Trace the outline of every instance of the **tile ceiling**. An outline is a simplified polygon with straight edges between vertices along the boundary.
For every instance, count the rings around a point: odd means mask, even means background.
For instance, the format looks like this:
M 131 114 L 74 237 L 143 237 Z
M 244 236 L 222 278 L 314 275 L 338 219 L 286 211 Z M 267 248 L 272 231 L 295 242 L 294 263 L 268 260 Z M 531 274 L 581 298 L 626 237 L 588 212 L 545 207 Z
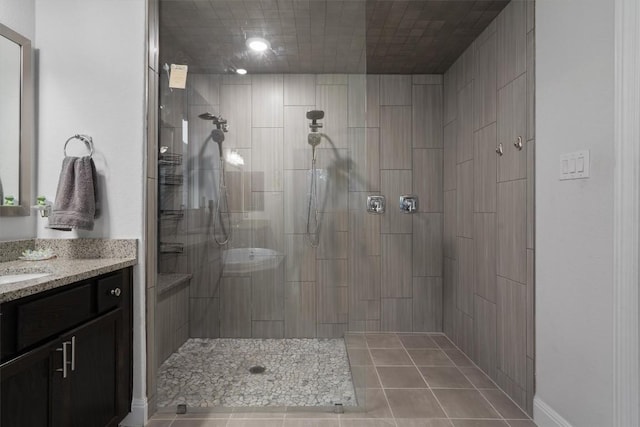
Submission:
M 188 64 L 192 72 L 223 73 L 234 67 L 247 69 L 251 73 L 386 73 L 408 74 L 443 73 L 475 38 L 497 15 L 506 5 L 509 0 L 284 0 L 160 0 L 160 62 Z M 246 37 L 263 37 L 271 42 L 271 50 L 261 54 L 249 52 L 245 45 Z

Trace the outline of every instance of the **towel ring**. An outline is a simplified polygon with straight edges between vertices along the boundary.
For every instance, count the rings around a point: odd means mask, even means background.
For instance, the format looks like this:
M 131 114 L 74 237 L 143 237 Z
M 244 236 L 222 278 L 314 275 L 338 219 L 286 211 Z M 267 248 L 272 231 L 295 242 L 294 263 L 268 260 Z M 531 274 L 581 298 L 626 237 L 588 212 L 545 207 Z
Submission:
M 72 136 L 65 142 L 64 149 L 64 154 L 66 158 L 67 156 L 66 149 L 69 142 L 75 139 L 77 139 L 85 143 L 86 146 L 90 151 L 89 157 L 93 157 L 92 156 L 94 152 L 94 147 L 92 139 L 92 136 L 84 135 L 77 134 Z

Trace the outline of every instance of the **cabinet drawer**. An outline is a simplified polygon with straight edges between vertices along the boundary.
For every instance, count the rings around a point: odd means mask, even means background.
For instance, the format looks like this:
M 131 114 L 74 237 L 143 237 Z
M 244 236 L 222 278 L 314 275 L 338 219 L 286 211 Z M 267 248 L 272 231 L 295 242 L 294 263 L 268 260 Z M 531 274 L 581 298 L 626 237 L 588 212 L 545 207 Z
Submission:
M 17 309 L 17 350 L 19 351 L 29 346 L 79 324 L 91 318 L 91 306 L 92 294 L 91 283 L 87 284 L 33 301 L 19 305 Z
M 119 306 L 121 301 L 125 298 L 124 292 L 126 291 L 123 286 L 123 279 L 122 274 L 118 273 L 110 276 L 99 279 L 97 283 L 97 307 L 99 314 L 113 308 Z

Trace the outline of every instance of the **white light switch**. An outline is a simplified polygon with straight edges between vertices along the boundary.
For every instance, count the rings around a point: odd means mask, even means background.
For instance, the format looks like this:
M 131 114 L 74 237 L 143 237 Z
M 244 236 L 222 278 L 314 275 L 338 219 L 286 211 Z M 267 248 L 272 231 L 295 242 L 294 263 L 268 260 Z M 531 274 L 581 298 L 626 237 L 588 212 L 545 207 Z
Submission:
M 560 180 L 567 180 L 587 178 L 590 176 L 589 171 L 590 173 L 589 150 L 584 150 L 575 152 L 563 154 L 560 158 Z

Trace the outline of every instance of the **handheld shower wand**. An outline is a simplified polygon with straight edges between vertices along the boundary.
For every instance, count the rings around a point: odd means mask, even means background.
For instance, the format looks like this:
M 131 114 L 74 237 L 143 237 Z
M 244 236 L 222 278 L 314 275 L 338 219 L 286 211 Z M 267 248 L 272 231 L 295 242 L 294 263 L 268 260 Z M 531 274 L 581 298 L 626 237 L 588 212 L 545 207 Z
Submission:
M 319 243 L 320 215 L 318 209 L 317 181 L 316 156 L 316 148 L 321 142 L 322 138 L 322 134 L 317 131 L 324 126 L 316 121 L 324 118 L 324 111 L 320 110 L 311 110 L 306 113 L 306 118 L 312 121 L 309 125 L 310 131 L 308 135 L 308 142 L 312 147 L 312 158 L 311 181 L 308 207 L 307 224 L 306 231 L 307 237 L 312 247 L 317 247 Z M 311 217 L 312 209 L 314 212 L 314 219 L 315 225 L 312 232 L 311 221 Z

